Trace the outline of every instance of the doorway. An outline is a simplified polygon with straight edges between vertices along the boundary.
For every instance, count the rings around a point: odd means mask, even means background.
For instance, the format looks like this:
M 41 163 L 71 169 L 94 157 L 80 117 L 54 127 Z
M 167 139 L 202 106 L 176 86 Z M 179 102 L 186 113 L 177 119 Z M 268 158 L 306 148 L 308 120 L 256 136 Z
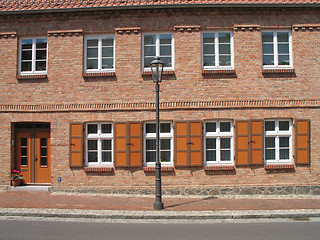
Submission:
M 26 184 L 51 184 L 51 162 L 50 139 L 50 123 L 16 123 L 15 126 L 15 169 L 20 170 L 25 179 Z

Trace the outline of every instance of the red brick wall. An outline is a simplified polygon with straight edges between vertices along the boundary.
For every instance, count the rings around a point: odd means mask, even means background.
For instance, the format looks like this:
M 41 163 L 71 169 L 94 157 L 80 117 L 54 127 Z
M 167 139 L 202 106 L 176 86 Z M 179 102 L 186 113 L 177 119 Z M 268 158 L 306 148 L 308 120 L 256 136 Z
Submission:
M 37 14 L 33 16 L 0 16 L 0 121 L 0 160 L 1 168 L 0 186 L 7 186 L 13 152 L 11 148 L 12 123 L 21 121 L 32 122 L 51 122 L 52 186 L 56 188 L 117 187 L 154 187 L 154 174 L 145 172 L 141 169 L 117 169 L 112 173 L 87 173 L 82 169 L 69 169 L 69 122 L 105 121 L 146 121 L 155 119 L 154 108 L 116 105 L 106 107 L 83 105 L 78 104 L 139 103 L 146 104 L 155 102 L 154 86 L 150 76 L 141 75 L 141 43 L 142 33 L 148 31 L 170 31 L 174 33 L 175 65 L 175 74 L 165 76 L 161 85 L 160 102 L 186 102 L 186 107 L 168 107 L 161 110 L 161 119 L 173 121 L 185 120 L 228 119 L 235 120 L 277 118 L 306 118 L 311 120 L 311 166 L 296 167 L 293 171 L 282 170 L 267 172 L 263 167 L 249 168 L 237 168 L 233 173 L 221 172 L 205 172 L 203 168 L 177 168 L 174 173 L 163 173 L 163 187 L 174 187 L 182 184 L 190 186 L 277 185 L 319 185 L 320 162 L 319 59 L 320 32 L 319 27 L 308 28 L 320 22 L 319 10 L 303 9 L 225 9 L 165 10 L 148 10 L 89 13 L 51 14 Z M 301 27 L 292 30 L 294 74 L 262 74 L 261 65 L 261 29 L 270 28 L 280 28 L 291 29 L 298 24 L 307 24 L 306 30 Z M 201 30 L 216 30 L 232 30 L 234 34 L 234 58 L 235 74 L 221 74 L 215 75 L 201 74 Z M 116 76 L 98 78 L 82 76 L 83 68 L 84 35 L 92 33 L 114 33 L 116 42 Z M 47 80 L 16 80 L 19 36 L 48 36 L 48 69 Z M 290 103 L 263 102 L 267 100 L 313 100 Z M 48 106 L 41 110 L 35 105 L 43 105 Z M 175 29 L 175 26 L 184 26 L 183 30 Z M 238 25 L 242 25 L 243 29 L 233 29 Z M 28 105 L 27 109 L 21 109 L 20 105 Z M 251 100 L 257 102 L 243 103 L 242 101 Z M 62 177 L 62 182 L 58 182 L 57 177 Z M 243 25 L 254 25 L 253 29 Z M 7 32 L 17 33 L 8 36 Z M 62 106 L 58 104 L 75 104 Z

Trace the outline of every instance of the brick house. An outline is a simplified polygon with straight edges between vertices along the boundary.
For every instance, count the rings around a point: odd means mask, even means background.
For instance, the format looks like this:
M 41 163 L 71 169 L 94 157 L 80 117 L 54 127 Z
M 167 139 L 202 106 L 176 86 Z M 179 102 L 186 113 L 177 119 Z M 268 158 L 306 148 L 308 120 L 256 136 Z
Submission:
M 8 175 L 15 169 L 21 169 L 27 184 L 49 184 L 54 191 L 94 191 L 126 193 L 150 193 L 154 190 L 155 122 L 155 93 L 149 64 L 156 55 L 166 63 L 160 96 L 162 182 L 164 193 L 197 194 L 228 194 L 279 193 L 320 194 L 320 50 L 320 0 L 259 0 L 255 1 L 233 0 L 228 1 L 136 0 L 49 0 L 0 0 L 0 147 L 0 187 L 7 190 L 10 186 Z

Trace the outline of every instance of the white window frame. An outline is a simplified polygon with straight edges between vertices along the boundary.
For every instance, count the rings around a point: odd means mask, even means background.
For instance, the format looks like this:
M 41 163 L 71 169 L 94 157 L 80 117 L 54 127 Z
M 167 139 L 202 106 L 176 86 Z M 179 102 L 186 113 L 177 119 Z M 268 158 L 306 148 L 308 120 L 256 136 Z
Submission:
M 164 166 L 173 166 L 173 126 L 172 122 L 166 121 L 162 121 L 161 120 L 160 125 L 163 123 L 169 123 L 170 125 L 170 133 L 161 133 L 160 131 L 160 145 L 161 143 L 161 139 L 170 139 L 170 162 L 161 162 L 161 165 Z M 146 133 L 146 125 L 149 124 L 155 124 L 155 122 L 145 122 L 144 125 L 144 166 L 155 166 L 155 162 L 147 162 L 146 159 L 146 141 L 149 139 L 156 139 L 156 133 Z M 161 157 L 161 145 L 160 147 L 160 159 Z
M 40 36 L 38 37 L 26 37 L 20 38 L 19 43 L 19 74 L 22 75 L 30 75 L 47 74 L 48 66 L 48 38 L 45 36 Z M 47 40 L 46 53 L 46 70 L 44 71 L 37 71 L 36 68 L 36 40 L 38 40 L 39 39 L 45 39 Z M 31 67 L 31 71 L 22 71 L 22 41 L 25 40 L 32 40 L 32 50 Z
M 90 73 L 109 72 L 115 72 L 115 36 L 111 34 L 107 34 L 105 35 L 88 35 L 85 37 L 84 46 L 84 69 L 85 73 Z M 98 69 L 87 69 L 87 41 L 91 39 L 97 39 L 98 41 Z M 113 39 L 113 68 L 103 69 L 102 68 L 102 40 L 104 39 Z
M 204 126 L 204 161 L 205 165 L 209 166 L 210 165 L 233 165 L 234 163 L 233 158 L 234 160 L 233 139 L 233 133 L 234 129 L 233 122 L 232 120 L 207 120 L 209 121 L 205 121 Z M 216 157 L 217 161 L 207 161 L 206 150 L 206 139 L 208 139 L 209 138 L 216 138 Z M 221 150 L 220 143 L 221 138 L 230 138 L 230 161 L 221 161 Z M 230 132 L 221 132 L 220 129 L 220 124 L 223 122 L 229 122 L 230 124 Z M 216 132 L 207 132 L 206 127 L 206 123 L 216 123 Z
M 293 162 L 292 147 L 292 120 L 290 119 L 269 119 L 264 121 L 264 129 L 265 129 L 264 134 L 264 154 L 265 164 L 290 164 Z M 273 160 L 267 160 L 266 157 L 266 137 L 274 137 L 276 138 L 275 143 L 275 159 Z M 281 160 L 280 157 L 280 142 L 279 138 L 281 137 L 289 137 L 289 159 L 285 159 Z M 289 123 L 289 130 L 287 131 L 280 131 L 279 128 L 279 122 L 281 122 L 282 121 L 288 121 Z M 273 131 L 267 131 L 265 128 L 265 124 L 267 122 L 275 122 L 275 130 Z
M 169 34 L 171 35 L 171 53 L 172 67 L 170 67 L 164 66 L 163 70 L 166 71 L 173 71 L 174 69 L 175 56 L 174 55 L 174 34 L 171 32 L 156 32 L 158 33 L 152 32 L 145 32 L 147 33 L 143 33 L 142 38 L 142 71 L 150 71 L 151 73 L 151 67 L 144 67 L 144 55 L 145 57 L 144 50 L 144 39 L 145 35 L 155 35 L 156 37 L 156 56 L 160 56 L 160 60 L 161 59 L 160 50 L 160 35 L 164 35 Z
M 85 133 L 85 137 L 86 135 L 85 142 L 86 156 L 85 158 L 86 162 L 86 166 L 90 167 L 95 166 L 113 166 L 114 164 L 114 143 L 113 128 L 113 124 L 109 122 L 88 122 L 87 124 L 86 122 Z M 98 154 L 98 161 L 96 162 L 88 162 L 88 140 L 98 140 L 98 144 L 97 148 Z M 111 162 L 102 162 L 102 147 L 101 140 L 111 140 Z M 97 134 L 88 134 L 88 125 L 92 125 L 90 124 L 96 124 L 98 128 L 98 130 Z M 102 133 L 101 128 L 102 130 L 102 124 L 110 124 L 111 126 L 111 133 Z
M 265 31 L 261 31 L 261 62 L 263 69 L 292 69 L 293 67 L 293 63 L 292 44 L 292 34 L 291 30 L 263 30 Z M 278 40 L 277 36 L 278 32 L 287 32 L 289 37 L 289 57 L 290 65 L 279 65 L 278 62 Z M 263 65 L 263 47 L 262 34 L 266 32 L 272 32 L 273 34 L 273 41 L 274 61 L 274 65 Z
M 233 70 L 234 68 L 234 43 L 233 32 L 231 31 L 203 31 L 201 34 L 201 55 L 202 69 L 205 70 L 213 70 L 217 69 L 226 70 Z M 220 57 L 219 48 L 219 33 L 230 33 L 230 37 L 231 65 L 229 66 L 220 66 L 219 63 L 219 55 Z M 215 52 L 215 66 L 204 66 L 204 49 L 203 34 L 205 34 L 206 33 L 213 33 L 215 36 L 214 40 Z

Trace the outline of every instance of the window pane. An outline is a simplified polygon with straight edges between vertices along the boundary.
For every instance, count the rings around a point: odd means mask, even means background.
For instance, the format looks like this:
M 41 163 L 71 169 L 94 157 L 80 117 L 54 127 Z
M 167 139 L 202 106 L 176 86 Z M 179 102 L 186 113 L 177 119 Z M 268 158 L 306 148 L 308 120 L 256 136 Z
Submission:
M 25 39 L 21 41 L 22 47 L 22 49 L 32 49 L 32 39 Z
M 203 36 L 203 43 L 214 43 L 215 34 L 213 33 L 204 33 Z
M 112 162 L 112 156 L 111 152 L 102 152 L 102 162 Z
M 221 137 L 220 142 L 221 149 L 230 149 L 231 147 L 231 139 L 229 138 L 222 138 Z
M 161 57 L 161 59 L 164 63 L 164 66 L 167 67 L 172 67 L 172 58 L 170 57 Z
M 113 69 L 114 65 L 113 67 L 113 60 L 112 58 L 110 59 L 103 59 L 102 62 L 102 69 Z
M 282 131 L 288 131 L 289 129 L 289 124 L 290 126 L 289 121 L 279 121 L 279 130 Z
M 280 149 L 280 159 L 284 160 L 285 159 L 289 159 L 289 149 Z
M 263 48 L 262 51 L 263 49 L 263 54 L 272 54 L 272 56 L 274 52 L 274 48 L 273 44 L 263 44 Z
M 171 124 L 169 123 L 160 123 L 160 133 L 170 133 L 171 131 Z
M 222 66 L 230 66 L 231 64 L 231 56 L 219 56 L 219 65 Z
M 287 32 L 279 32 L 277 33 L 278 41 L 279 42 L 289 42 L 289 33 Z
M 207 122 L 206 125 L 206 132 L 216 132 L 216 123 L 214 122 Z
M 160 149 L 163 150 L 170 150 L 171 146 L 170 142 L 172 141 L 169 139 L 160 139 Z
M 231 156 L 231 151 L 229 150 L 221 150 L 221 161 L 230 161 L 231 159 L 230 160 Z
M 156 150 L 156 140 L 154 139 L 150 139 L 146 140 L 146 150 Z
M 171 56 L 171 46 L 160 46 L 160 56 Z
M 144 38 L 144 45 L 155 45 L 156 43 L 156 36 L 154 35 L 145 35 Z
M 215 49 L 214 44 L 205 44 L 203 47 L 203 53 L 206 54 L 215 54 Z
M 213 150 L 208 151 L 207 149 L 206 154 L 206 161 L 216 161 L 216 152 L 217 151 Z
M 98 48 L 87 48 L 87 58 L 97 58 L 98 56 Z
M 97 146 L 97 140 L 88 140 L 88 148 L 89 152 L 91 150 L 97 150 L 98 149 Z
M 289 55 L 280 55 L 278 59 L 278 64 L 281 65 L 290 65 L 290 62 Z
M 267 137 L 266 136 L 265 141 L 266 148 L 275 148 L 275 137 Z
M 96 124 L 88 124 L 87 127 L 87 133 L 90 134 L 97 134 L 98 130 L 98 125 Z
M 112 141 L 110 140 L 102 140 L 102 147 L 101 145 L 102 150 L 111 150 L 112 148 L 112 143 L 111 145 Z
M 266 152 L 266 160 L 275 160 L 275 150 L 273 149 L 267 149 Z
M 98 152 L 88 152 L 88 162 L 98 162 L 97 153 Z
M 204 56 L 203 65 L 206 66 L 215 66 L 215 57 L 213 56 Z
M 279 138 L 280 142 L 280 148 L 288 148 L 289 146 L 289 137 L 281 137 Z
M 87 62 L 87 69 L 98 69 L 98 59 L 88 59 Z
M 45 71 L 46 69 L 46 61 L 37 61 L 36 64 L 36 71 Z
M 113 47 L 103 47 L 102 50 L 102 57 L 113 57 Z
M 272 55 L 264 55 L 263 58 L 263 65 L 274 65 L 274 56 Z
M 31 62 L 22 62 L 21 65 L 21 71 L 31 71 Z
M 170 151 L 161 151 L 160 154 L 160 161 L 163 162 L 170 162 Z
M 289 54 L 289 44 L 278 44 L 278 53 L 281 54 Z
M 230 33 L 219 33 L 219 43 L 230 43 Z
M 146 124 L 146 133 L 156 133 L 156 124 L 154 123 L 150 123 Z
M 230 44 L 219 44 L 219 54 L 231 54 L 231 48 Z
M 207 138 L 206 141 L 206 147 L 207 151 L 209 149 L 213 150 L 211 149 L 216 149 L 216 138 Z
M 22 51 L 22 60 L 32 60 L 32 51 Z
M 156 152 L 154 151 L 150 152 L 146 152 L 146 162 L 156 162 Z
M 102 124 L 101 127 L 101 131 L 103 134 L 107 133 L 111 133 L 112 131 L 112 125 L 110 124 Z
M 145 46 L 144 49 L 144 55 L 147 56 L 155 56 L 156 54 L 156 47 L 154 46 Z
M 114 43 L 114 39 L 110 38 L 111 39 L 102 39 L 102 46 L 112 46 L 113 48 Z
M 275 122 L 273 121 L 266 121 L 265 124 L 265 130 L 268 131 L 275 131 Z
M 160 45 L 165 44 L 171 44 L 171 34 L 161 34 L 160 37 Z
M 46 49 L 47 47 L 47 39 L 37 39 L 36 42 L 36 49 Z
M 87 40 L 87 46 L 90 47 L 97 47 L 98 45 L 98 39 L 89 39 L 91 40 Z
M 153 61 L 154 57 L 154 56 L 150 57 L 145 57 L 144 60 L 144 67 L 150 67 L 150 63 Z
M 230 132 L 231 127 L 231 123 L 229 122 L 221 122 L 220 125 L 220 132 Z
M 36 60 L 45 59 L 46 59 L 46 50 L 37 50 L 36 53 Z
M 269 42 L 273 43 L 273 33 L 271 32 L 263 32 L 262 35 L 262 42 L 267 42 L 271 43 Z

